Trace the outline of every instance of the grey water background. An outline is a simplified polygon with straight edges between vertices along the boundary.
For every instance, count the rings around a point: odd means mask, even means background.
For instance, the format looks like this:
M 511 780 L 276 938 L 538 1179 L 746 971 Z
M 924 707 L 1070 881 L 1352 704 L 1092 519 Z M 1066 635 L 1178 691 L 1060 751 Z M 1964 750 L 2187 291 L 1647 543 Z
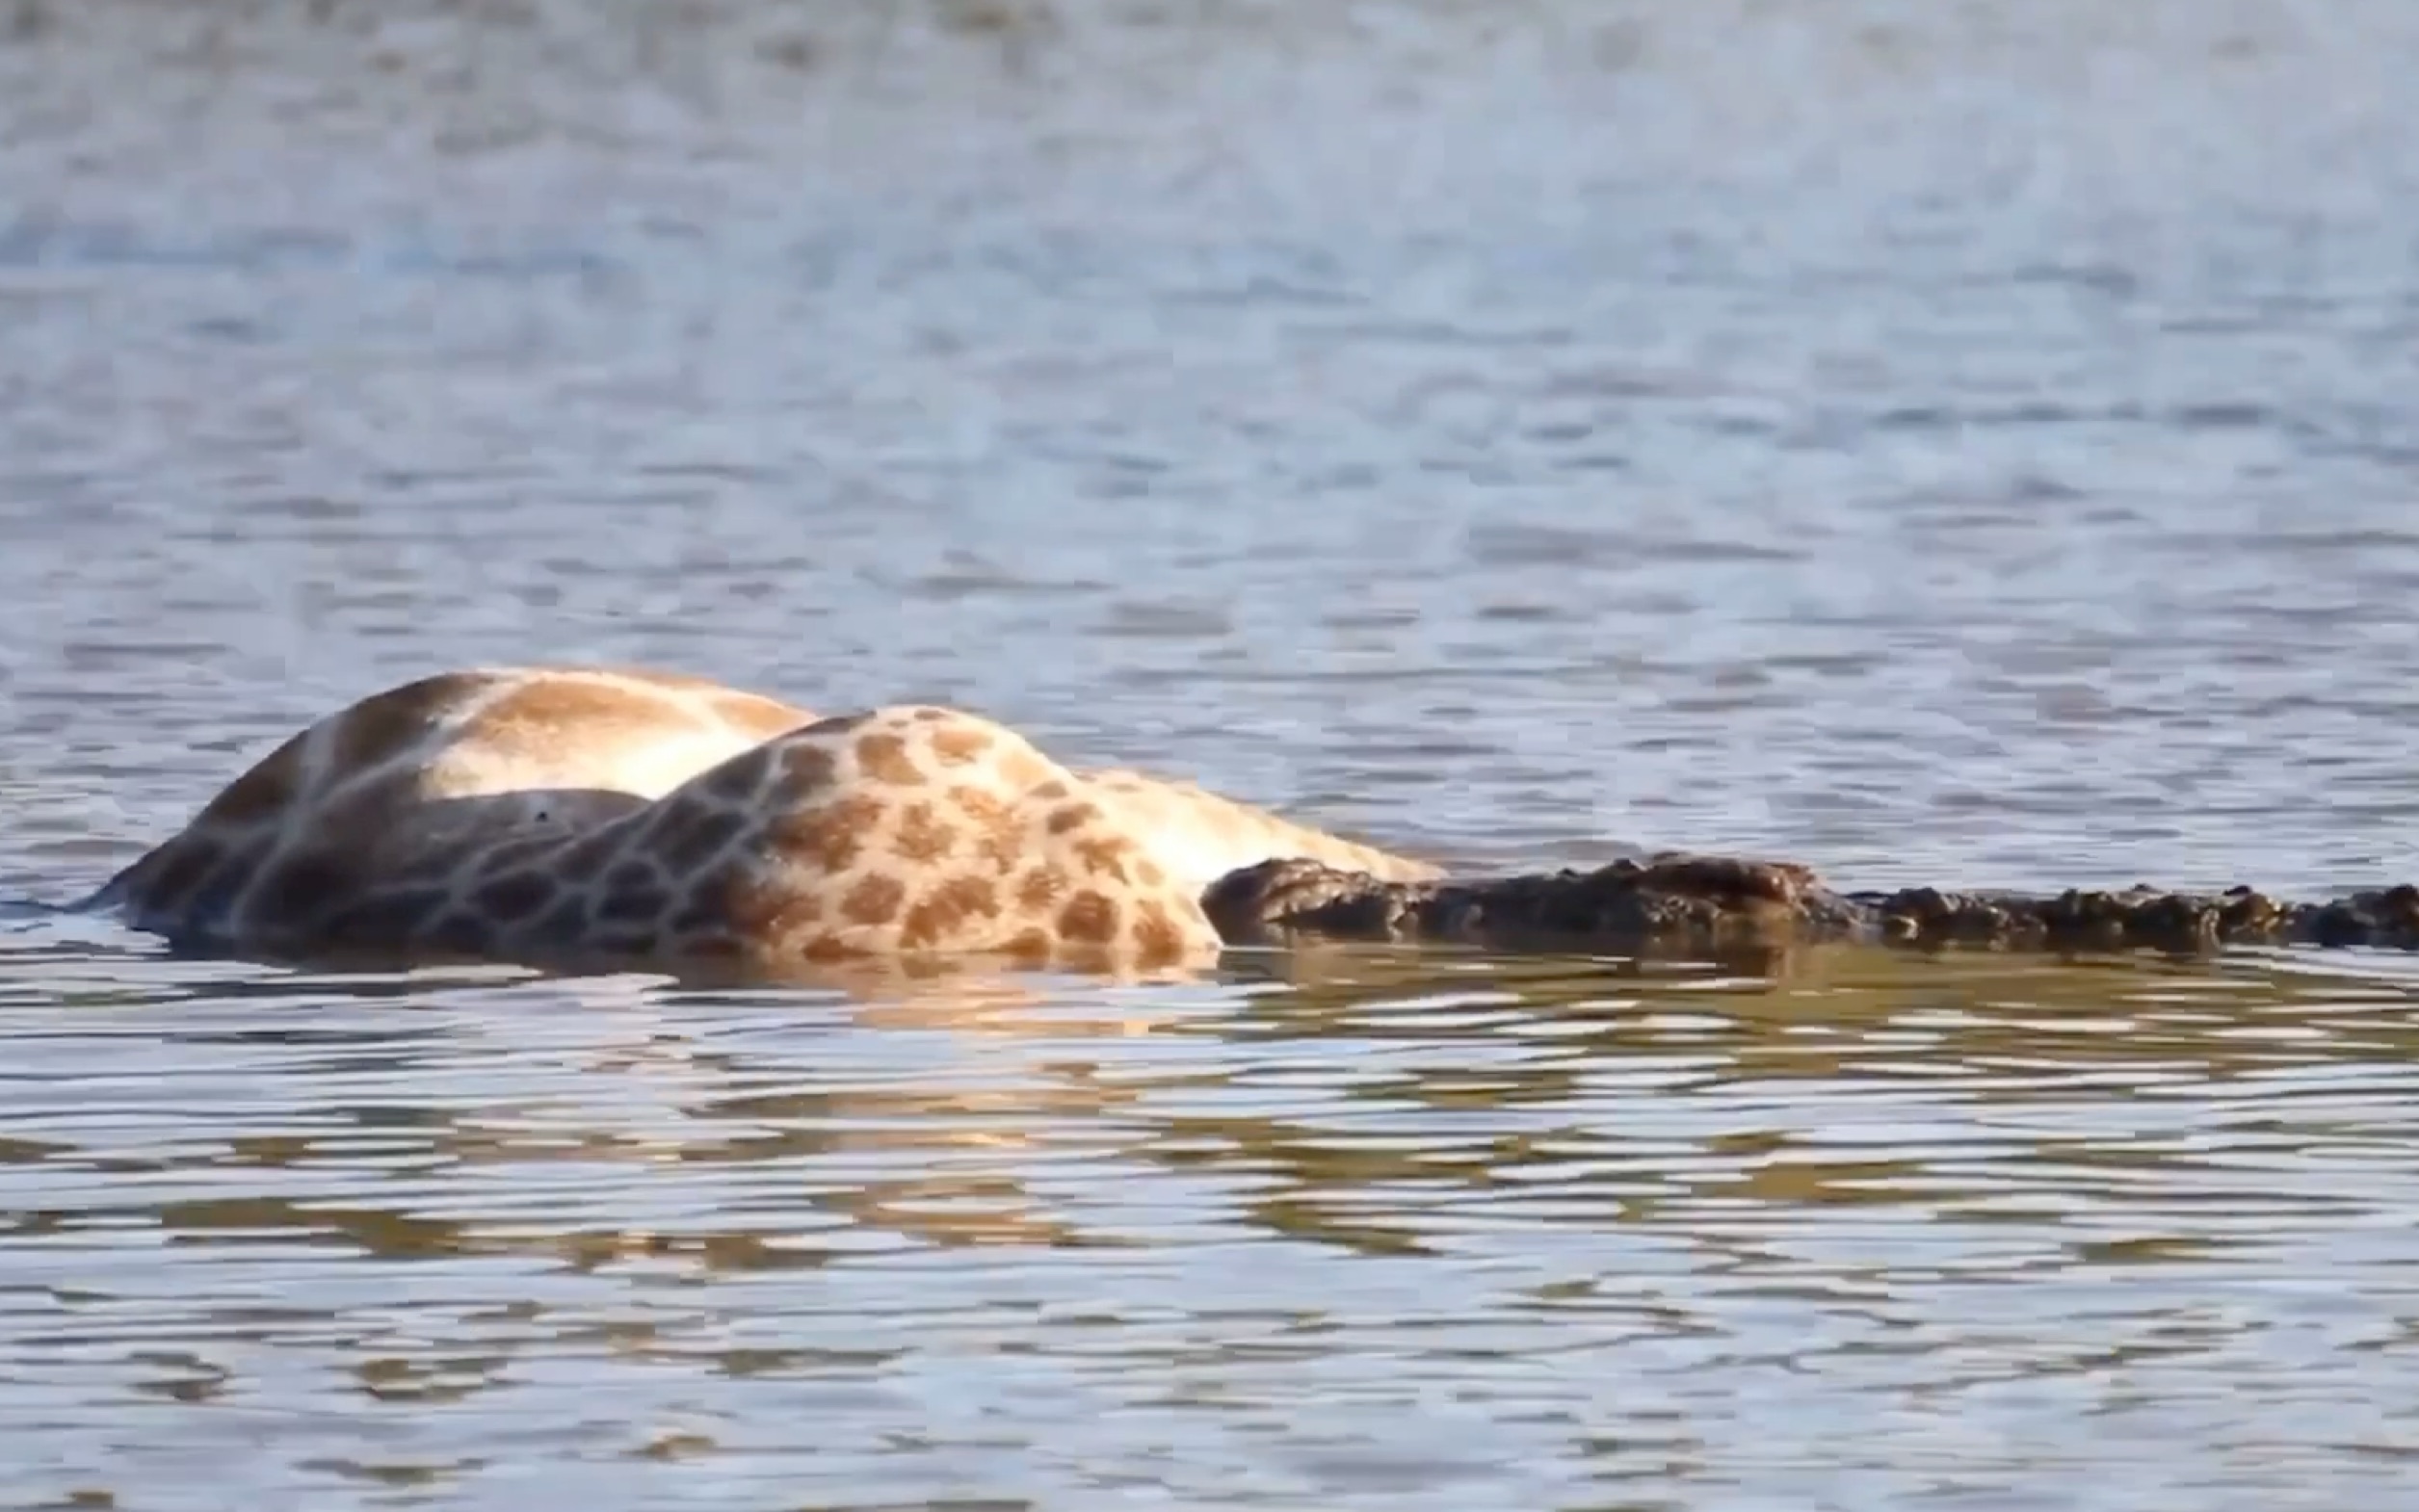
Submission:
M 1076 759 L 1152 764 L 1472 868 L 1550 865 L 1669 844 L 1792 855 L 1851 883 L 2232 882 L 2309 894 L 2412 875 L 2419 553 L 2419 12 L 2382 0 L 1444 4 L 302 5 L 16 0 L 0 27 L 0 895 L 64 900 L 101 879 L 289 730 L 375 687 L 451 664 L 576 658 L 698 670 L 827 708 L 923 696 L 983 707 Z M 1343 956 L 1241 963 L 1220 982 L 1138 992 L 1049 979 L 873 1000 L 471 972 L 341 978 L 175 959 L 98 920 L 0 925 L 0 1503 L 143 1508 L 444 1506 L 2152 1509 L 2387 1507 L 2414 1496 L 2419 980 L 2395 958 L 2247 956 L 2196 965 L 1822 956 L 1769 969 Z

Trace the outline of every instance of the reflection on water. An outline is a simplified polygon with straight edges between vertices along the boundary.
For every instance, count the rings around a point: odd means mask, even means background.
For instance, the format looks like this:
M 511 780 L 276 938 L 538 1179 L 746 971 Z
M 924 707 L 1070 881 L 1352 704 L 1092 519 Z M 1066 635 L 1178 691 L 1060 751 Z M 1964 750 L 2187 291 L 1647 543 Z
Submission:
M 1850 886 L 2159 881 L 2325 892 L 2409 874 L 2419 390 L 2412 10 L 2381 0 L 1975 4 L 1072 6 L 250 7 L 39 0 L 0 8 L 0 1450 L 13 1505 L 1189 1506 L 2147 1512 L 2397 1506 L 2411 1499 L 2414 994 L 2407 961 L 2338 952 L 2182 964 L 1818 952 L 1717 966 L 1349 951 L 1247 957 L 1189 988 L 973 978 L 749 992 L 510 972 L 323 973 L 175 958 L 102 924 L 21 905 L 85 890 L 292 728 L 372 688 L 447 665 L 560 658 L 674 665 L 828 707 L 924 697 L 984 708 L 1076 761 L 1151 765 L 1470 865 L 1538 864 L 1671 843 L 1803 856 Z
M 626 1503 L 1084 1504 L 1146 1485 L 1209 1505 L 2268 1505 L 2324 1480 L 2340 1506 L 2402 1484 L 2410 1386 L 2402 1271 L 2419 1258 L 2408 1149 L 2419 1134 L 2419 982 L 2252 960 L 2182 966 L 1816 952 L 1773 977 L 1575 960 L 1434 962 L 1357 951 L 1242 963 L 1228 985 L 1109 997 L 976 980 L 896 998 L 683 992 L 640 978 L 272 979 L 119 965 L 76 985 L 23 944 L 0 998 L 12 1065 L 0 1176 L 0 1395 L 23 1486 L 117 1491 L 133 1505 L 208 1467 L 214 1498 L 351 1499 L 407 1488 L 448 1505 L 504 1500 L 533 1473 Z

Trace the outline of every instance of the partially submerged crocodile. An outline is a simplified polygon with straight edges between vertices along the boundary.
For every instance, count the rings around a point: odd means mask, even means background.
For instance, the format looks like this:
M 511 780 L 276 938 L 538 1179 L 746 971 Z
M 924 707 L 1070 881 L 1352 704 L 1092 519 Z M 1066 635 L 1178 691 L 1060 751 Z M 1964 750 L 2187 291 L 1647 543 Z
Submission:
M 2227 947 L 2295 945 L 2419 949 L 2419 884 L 2358 891 L 2326 901 L 2288 901 L 2242 886 L 2209 894 L 2139 887 L 2040 894 L 1947 892 L 1930 887 L 1843 894 L 1803 865 L 1746 858 L 1670 853 L 1595 868 L 1474 879 L 1390 880 L 1307 859 L 1272 859 L 1232 872 L 1208 887 L 1202 905 L 1229 945 L 1274 945 L 1314 940 L 1458 943 L 1498 950 L 1571 949 L 1664 952 L 1845 942 L 1938 949 L 1956 946 L 2010 950 L 2201 952 Z

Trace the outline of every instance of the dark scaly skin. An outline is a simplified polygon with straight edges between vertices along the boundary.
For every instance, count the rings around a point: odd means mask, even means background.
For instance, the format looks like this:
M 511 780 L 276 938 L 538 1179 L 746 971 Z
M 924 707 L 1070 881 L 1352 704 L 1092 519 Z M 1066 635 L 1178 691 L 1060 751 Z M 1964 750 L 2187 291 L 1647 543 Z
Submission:
M 1600 868 L 1472 880 L 1389 882 L 1308 861 L 1274 860 L 1229 873 L 1212 885 L 1202 899 L 1213 923 L 1229 945 L 1280 945 L 1317 939 L 1395 943 L 1446 942 L 1497 950 L 1587 949 L 1660 952 L 1841 942 L 1940 948 L 2200 953 L 2227 947 L 2303 945 L 2419 950 L 2419 886 L 2404 884 L 2310 903 L 2277 899 L 2243 886 L 2213 894 L 2147 888 L 2047 894 L 1953 893 L 1928 888 L 1841 894 L 1804 866 L 1742 858 L 1672 853 Z

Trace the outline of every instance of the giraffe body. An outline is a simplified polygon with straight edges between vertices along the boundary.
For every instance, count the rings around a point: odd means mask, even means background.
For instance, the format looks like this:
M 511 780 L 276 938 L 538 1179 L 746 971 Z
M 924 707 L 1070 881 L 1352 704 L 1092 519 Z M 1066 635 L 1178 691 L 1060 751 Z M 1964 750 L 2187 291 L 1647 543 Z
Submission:
M 1121 769 L 1086 774 L 1060 765 L 1009 728 L 966 711 L 905 704 L 834 717 L 716 684 L 660 673 L 538 667 L 450 672 L 383 691 L 302 730 L 221 792 L 185 828 L 114 877 L 95 898 L 136 925 L 190 945 L 295 952 L 354 950 L 513 959 L 716 960 L 764 968 L 967 954 L 1117 973 L 1180 971 L 1208 963 L 1222 945 L 1199 898 L 1220 875 L 1272 858 L 1305 857 L 1407 881 L 1436 875 L 1434 868 L 1338 838 L 1188 784 Z

